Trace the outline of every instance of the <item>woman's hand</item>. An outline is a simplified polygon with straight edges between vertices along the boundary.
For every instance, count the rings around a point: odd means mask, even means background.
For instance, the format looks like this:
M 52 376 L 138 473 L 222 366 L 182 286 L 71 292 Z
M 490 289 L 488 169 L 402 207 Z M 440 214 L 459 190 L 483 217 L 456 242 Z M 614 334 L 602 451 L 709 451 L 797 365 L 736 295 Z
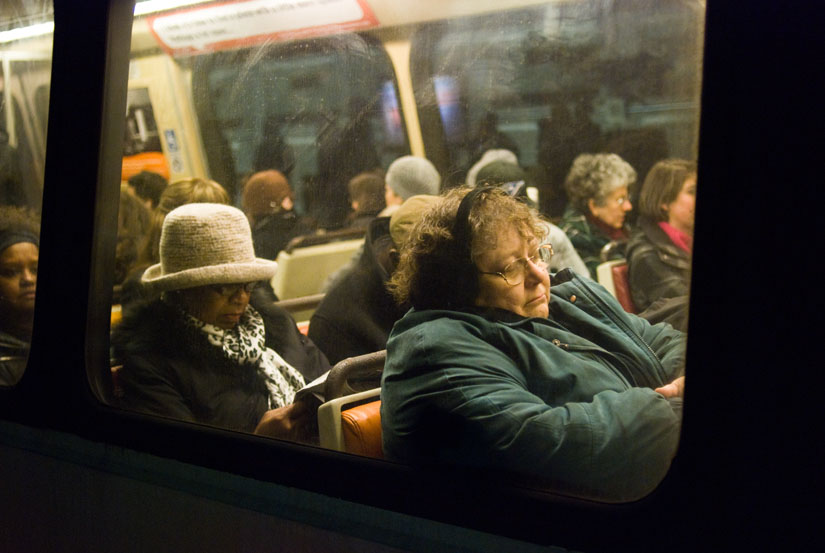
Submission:
M 684 394 L 685 378 L 686 377 L 682 376 L 677 378 L 669 384 L 655 389 L 654 391 L 661 394 L 666 398 L 677 397 L 683 397 Z
M 312 423 L 312 410 L 300 401 L 286 406 L 266 411 L 255 428 L 254 434 L 264 435 L 269 437 L 300 441 L 306 432 L 307 427 Z

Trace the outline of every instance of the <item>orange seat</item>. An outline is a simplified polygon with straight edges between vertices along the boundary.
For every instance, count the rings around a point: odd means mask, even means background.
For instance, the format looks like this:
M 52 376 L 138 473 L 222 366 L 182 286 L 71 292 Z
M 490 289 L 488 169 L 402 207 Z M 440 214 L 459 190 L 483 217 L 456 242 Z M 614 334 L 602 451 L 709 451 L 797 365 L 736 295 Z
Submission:
M 346 452 L 376 458 L 383 459 L 380 410 L 380 400 L 352 407 L 341 413 L 342 421 L 342 430 Z
M 624 309 L 629 313 L 638 313 L 632 299 L 628 278 L 628 267 L 626 263 L 624 264 L 618 264 L 611 267 L 615 296 Z
M 115 327 L 122 319 L 122 306 L 119 304 L 113 304 L 111 308 L 110 323 L 110 327 Z

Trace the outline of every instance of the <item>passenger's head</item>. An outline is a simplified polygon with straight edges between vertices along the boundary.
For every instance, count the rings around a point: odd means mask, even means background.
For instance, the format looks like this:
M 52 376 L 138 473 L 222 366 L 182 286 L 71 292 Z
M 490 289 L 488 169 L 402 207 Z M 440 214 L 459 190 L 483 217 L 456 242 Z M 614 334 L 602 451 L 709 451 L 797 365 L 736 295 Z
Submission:
M 352 207 L 356 212 L 363 213 L 379 213 L 385 206 L 385 182 L 382 174 L 375 172 L 365 172 L 357 175 L 348 182 L 348 191 Z
M 544 264 L 536 256 L 545 231 L 537 213 L 526 205 L 497 188 L 483 187 L 474 189 L 468 194 L 468 188 L 453 189 L 424 214 L 421 220 L 413 229 L 401 252 L 401 261 L 390 282 L 390 289 L 397 302 L 410 304 L 417 309 L 459 309 L 473 306 L 501 308 L 525 316 L 546 316 L 549 296 L 549 278 Z
M 157 207 L 153 212 L 151 225 L 141 252 L 141 262 L 146 263 L 157 263 L 159 259 L 159 248 L 161 232 L 164 220 L 167 214 L 176 208 L 189 203 L 209 203 L 230 204 L 230 198 L 225 189 L 217 182 L 207 179 L 203 179 L 194 177 L 180 180 L 170 183 L 161 195 L 160 201 Z
M 35 215 L 23 208 L 6 206 L 0 206 L 0 328 L 28 341 L 33 316 L 39 253 L 39 223 Z
M 494 186 L 502 188 L 511 196 L 526 202 L 533 207 L 532 202 L 527 196 L 528 180 L 528 175 L 519 165 L 506 161 L 494 161 L 484 166 L 478 173 L 476 180 L 479 186 Z
M 178 207 L 190 203 L 211 203 L 230 204 L 230 198 L 223 186 L 212 180 L 193 177 L 179 180 L 169 184 L 164 190 L 159 200 L 158 209 L 166 214 Z
M 435 166 L 427 159 L 420 157 L 410 155 L 397 158 L 389 167 L 385 178 L 386 182 L 386 205 L 398 205 L 412 196 L 424 194 L 429 195 L 438 195 L 440 188 L 441 178 Z
M 255 257 L 249 223 L 244 213 L 233 207 L 219 204 L 193 203 L 179 207 L 168 214 L 163 225 L 160 246 L 160 263 L 149 267 L 143 275 L 142 281 L 150 294 L 162 293 L 167 301 L 178 306 L 200 321 L 230 330 L 239 322 L 246 309 L 254 283 L 273 277 L 277 266 L 275 262 Z
M 479 172 L 488 165 L 494 162 L 503 161 L 518 165 L 518 160 L 516 155 L 512 151 L 504 149 L 489 149 L 481 157 L 469 170 L 467 174 L 466 181 L 467 186 L 474 187 L 478 184 L 481 184 L 478 179 Z
M 417 195 L 410 198 L 401 205 L 390 217 L 389 228 L 391 239 L 396 248 L 399 249 L 403 247 L 412 230 L 428 210 L 441 201 L 441 197 L 432 195 Z
M 279 170 L 267 170 L 253 174 L 246 182 L 243 187 L 242 204 L 243 210 L 252 221 L 259 217 L 276 213 L 280 211 L 290 211 L 293 207 L 292 191 L 287 179 Z
M 636 171 L 616 154 L 582 154 L 575 159 L 565 181 L 565 189 L 570 203 L 582 213 L 593 217 L 613 228 L 623 228 L 626 213 L 633 209 L 629 197 L 629 189 L 636 181 Z
M 148 208 L 153 209 L 159 204 L 160 197 L 168 184 L 167 180 L 160 174 L 153 172 L 144 170 L 134 175 L 128 179 L 128 184 L 137 196 L 146 204 Z
M 132 266 L 137 262 L 140 246 L 150 228 L 152 217 L 152 213 L 149 209 L 132 190 L 131 186 L 121 185 L 118 218 L 117 242 L 115 260 L 115 272 L 114 279 L 118 284 L 125 279 Z
M 666 222 L 688 234 L 693 234 L 697 169 L 696 162 L 680 159 L 666 159 L 655 164 L 648 173 L 643 184 L 639 199 L 639 206 L 640 214 L 656 222 Z

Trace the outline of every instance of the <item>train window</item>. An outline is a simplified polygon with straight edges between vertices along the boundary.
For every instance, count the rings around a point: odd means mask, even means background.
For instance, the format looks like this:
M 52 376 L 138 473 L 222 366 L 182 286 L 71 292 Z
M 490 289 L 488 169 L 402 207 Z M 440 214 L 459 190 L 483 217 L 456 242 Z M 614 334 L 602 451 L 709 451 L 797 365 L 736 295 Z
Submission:
M 216 168 L 223 159 L 228 167 L 221 169 L 229 186 L 236 187 L 244 177 L 261 170 L 276 169 L 287 175 L 295 195 L 296 213 L 322 212 L 331 218 L 322 222 L 325 227 L 339 226 L 341 211 L 327 211 L 318 205 L 335 199 L 347 206 L 345 182 L 360 172 L 388 166 L 395 158 L 409 152 L 399 114 L 398 95 L 391 64 L 380 43 L 370 37 L 349 33 L 329 38 L 274 44 L 243 51 L 200 56 L 194 60 L 193 89 L 210 165 Z M 232 157 L 223 156 L 215 149 L 228 149 Z M 211 141 L 205 129 L 217 130 Z
M 690 0 L 618 2 L 587 1 L 478 3 L 445 2 L 430 13 L 398 11 L 394 3 L 341 0 L 329 2 L 212 2 L 135 19 L 128 90 L 111 342 L 112 402 L 128 410 L 317 445 L 314 409 L 293 400 L 304 386 L 330 368 L 322 349 L 308 341 L 277 301 L 274 255 L 250 261 L 254 233 L 272 223 L 310 233 L 277 254 L 280 271 L 341 228 L 350 209 L 349 180 L 361 172 L 383 173 L 394 160 L 411 152 L 431 159 L 440 170 L 443 191 L 463 181 L 471 165 L 488 149 L 510 149 L 540 191 L 538 207 L 549 219 L 561 214 L 559 186 L 575 157 L 583 153 L 618 154 L 625 188 L 663 158 L 696 159 L 703 6 Z M 664 325 L 653 332 L 647 323 L 623 311 L 612 315 L 627 322 L 614 326 L 649 337 L 653 349 L 644 349 L 631 337 L 568 333 L 568 342 L 545 339 L 553 351 L 578 351 L 586 372 L 622 374 L 601 391 L 573 390 L 564 398 L 590 394 L 591 401 L 570 411 L 579 423 L 591 416 L 605 423 L 605 451 L 617 446 L 610 433 L 641 419 L 635 409 L 644 402 L 655 403 L 662 438 L 638 440 L 652 447 L 634 449 L 627 464 L 594 463 L 605 487 L 595 492 L 585 486 L 559 490 L 598 499 L 606 489 L 619 490 L 635 462 L 657 467 L 641 477 L 647 488 L 665 473 L 678 442 L 681 397 L 668 401 L 659 396 L 681 394 L 684 334 Z M 522 285 L 527 271 L 552 257 L 546 246 L 532 254 L 491 260 L 483 273 L 498 287 Z M 363 229 L 357 239 L 328 243 L 291 279 L 312 281 L 330 265 L 340 269 L 363 244 Z M 603 227 L 618 213 L 619 225 L 605 231 L 612 239 L 627 238 L 622 222 L 636 197 L 616 187 L 593 204 L 604 212 Z M 478 469 L 487 461 L 467 436 L 453 440 L 437 427 L 432 438 L 467 447 Z M 510 417 L 549 407 L 549 401 L 497 417 L 485 412 L 480 418 L 512 429 Z M 501 456 L 540 457 L 523 439 L 513 439 L 525 456 L 510 448 Z M 619 306 L 603 291 L 586 288 L 591 302 Z M 695 196 L 695 165 L 689 164 L 681 181 L 694 181 L 685 194 Z M 542 438 L 543 418 L 518 435 Z M 258 24 L 289 7 L 297 16 Z M 626 394 L 618 404 L 611 399 L 618 389 L 638 394 L 636 404 Z M 675 227 L 674 238 L 690 247 L 689 232 Z M 515 216 L 526 218 L 524 205 L 507 198 Z M 505 363 L 518 353 L 499 350 L 491 355 Z M 649 362 L 654 377 L 627 367 Z M 254 202 L 259 201 L 277 219 L 260 217 Z M 690 255 L 681 255 L 683 276 L 690 276 Z M 341 9 L 322 15 L 314 9 L 329 3 Z M 158 197 L 141 193 L 152 189 L 149 179 L 160 183 Z M 352 401 L 370 405 L 374 390 Z M 547 392 L 545 382 L 520 398 Z M 667 210 L 682 211 L 675 198 L 666 200 Z M 493 302 L 467 304 L 473 307 L 502 307 Z M 576 382 L 576 374 L 558 376 L 564 383 Z M 638 488 L 612 497 L 635 498 Z M 540 309 L 513 313 L 548 316 Z M 533 230 L 547 222 L 530 219 Z M 686 312 L 686 290 L 678 313 Z M 570 440 L 592 438 L 586 431 Z
M 562 216 L 566 201 L 562 185 L 574 157 L 580 153 L 610 152 L 618 154 L 634 167 L 641 181 L 655 161 L 669 157 L 695 159 L 698 148 L 698 115 L 704 2 L 678 0 L 663 2 L 598 2 L 586 1 L 556 2 L 532 8 L 454 20 L 423 29 L 416 37 L 412 64 L 425 68 L 415 73 L 419 109 L 438 115 L 425 139 L 427 146 L 443 144 L 448 158 L 442 161 L 459 183 L 469 169 L 489 148 L 506 148 L 517 154 L 519 163 L 530 170 L 539 186 L 542 210 L 554 219 Z
M 48 95 L 51 65 L 51 51 L 52 3 L 4 2 L 0 10 L 0 130 L 0 386 L 14 385 L 23 375 L 28 357 L 33 321 L 39 250 L 40 213 L 42 200 L 45 159 L 45 142 L 48 111 Z

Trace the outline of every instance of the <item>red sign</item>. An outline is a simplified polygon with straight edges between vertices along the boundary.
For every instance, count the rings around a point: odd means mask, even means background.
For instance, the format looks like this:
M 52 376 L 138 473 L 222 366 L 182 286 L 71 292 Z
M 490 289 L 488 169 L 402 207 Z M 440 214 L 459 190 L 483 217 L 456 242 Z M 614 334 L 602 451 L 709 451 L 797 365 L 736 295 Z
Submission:
M 171 55 L 190 55 L 257 45 L 267 42 L 319 36 L 374 27 L 379 24 L 365 0 L 241 0 L 187 9 L 151 17 L 148 21 L 149 28 L 162 47 Z

